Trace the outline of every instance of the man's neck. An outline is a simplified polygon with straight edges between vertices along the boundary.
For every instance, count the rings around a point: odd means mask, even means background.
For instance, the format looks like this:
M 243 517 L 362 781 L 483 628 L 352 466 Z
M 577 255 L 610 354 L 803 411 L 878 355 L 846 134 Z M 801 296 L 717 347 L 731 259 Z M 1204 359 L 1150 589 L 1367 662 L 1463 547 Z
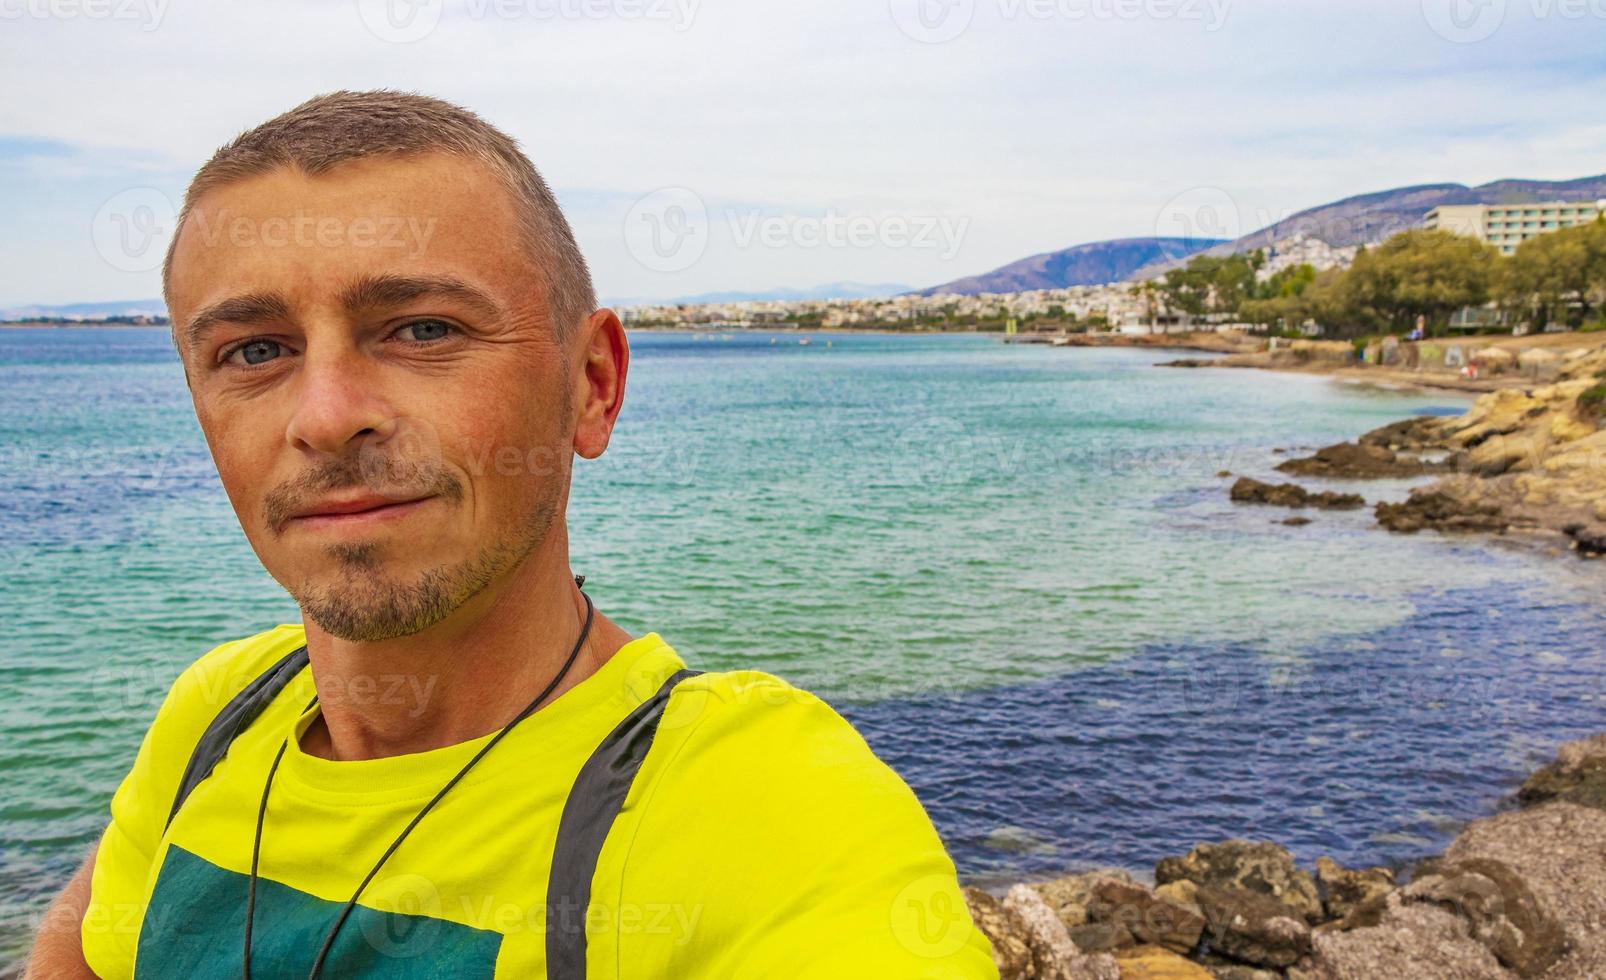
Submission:
M 540 562 L 534 554 L 500 588 L 484 590 L 437 625 L 414 635 L 373 643 L 347 641 L 334 637 L 304 619 L 309 658 L 320 702 L 319 717 L 300 740 L 303 752 L 343 762 L 427 751 L 482 736 L 505 726 L 557 676 L 581 632 L 586 612 L 584 599 L 569 574 L 567 560 Z M 543 706 L 592 675 L 631 637 L 599 612 L 573 664 Z

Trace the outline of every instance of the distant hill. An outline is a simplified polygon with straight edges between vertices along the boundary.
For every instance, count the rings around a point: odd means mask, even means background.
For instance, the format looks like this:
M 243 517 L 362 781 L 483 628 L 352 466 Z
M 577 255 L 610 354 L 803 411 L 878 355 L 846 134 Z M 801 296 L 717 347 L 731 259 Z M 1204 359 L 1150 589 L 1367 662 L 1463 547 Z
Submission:
M 1606 198 L 1606 175 L 1560 181 L 1506 179 L 1474 187 L 1458 184 L 1436 184 L 1412 186 L 1365 194 L 1308 209 L 1243 237 L 1205 250 L 1203 254 L 1218 256 L 1250 251 L 1301 234 L 1341 247 L 1379 241 L 1403 230 L 1419 226 L 1428 211 L 1437 206 L 1461 204 L 1507 204 L 1549 200 L 1592 201 Z M 1129 278 L 1136 280 L 1151 278 L 1181 263 L 1187 256 L 1163 258 L 1135 270 Z
M 983 274 L 916 291 L 916 295 L 997 293 L 1056 288 L 1079 285 L 1096 285 L 1124 281 L 1140 268 L 1186 258 L 1204 249 L 1222 244 L 1222 240 L 1148 237 L 1095 242 L 1028 257 Z
M 151 299 L 101 302 L 87 302 L 53 305 L 26 305 L 0 309 L 0 319 L 13 320 L 37 317 L 48 318 L 70 318 L 74 317 L 93 318 L 113 316 L 166 316 L 165 302 L 158 298 Z

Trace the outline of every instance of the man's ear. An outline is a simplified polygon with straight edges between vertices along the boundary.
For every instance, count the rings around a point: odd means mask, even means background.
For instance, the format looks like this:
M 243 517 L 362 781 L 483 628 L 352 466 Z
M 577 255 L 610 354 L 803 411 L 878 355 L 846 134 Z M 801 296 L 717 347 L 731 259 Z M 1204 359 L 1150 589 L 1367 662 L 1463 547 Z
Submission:
M 607 448 L 616 419 L 622 406 L 629 360 L 629 350 L 624 328 L 613 310 L 605 308 L 593 312 L 581 326 L 577 337 L 575 398 L 577 402 L 577 418 L 573 446 L 575 453 L 586 459 L 598 458 Z

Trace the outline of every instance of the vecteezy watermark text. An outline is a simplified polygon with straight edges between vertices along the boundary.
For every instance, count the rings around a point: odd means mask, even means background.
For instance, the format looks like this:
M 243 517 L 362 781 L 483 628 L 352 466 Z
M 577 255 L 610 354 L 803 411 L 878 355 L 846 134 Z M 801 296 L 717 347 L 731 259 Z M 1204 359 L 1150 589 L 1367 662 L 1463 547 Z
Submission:
M 864 249 L 877 248 L 938 250 L 942 259 L 951 260 L 957 253 L 970 223 L 970 217 L 941 214 L 841 212 L 831 207 L 814 214 L 776 213 L 759 209 L 725 210 L 712 217 L 701 197 L 685 187 L 668 187 L 643 195 L 626 214 L 623 230 L 627 249 L 643 266 L 661 273 L 687 270 L 701 258 L 715 230 L 722 230 L 736 248 Z
M 471 21 L 500 20 L 505 21 L 522 20 L 538 22 L 619 21 L 667 24 L 674 32 L 682 32 L 692 27 L 700 0 L 465 0 L 453 6 L 454 15 Z M 422 40 L 432 34 L 442 20 L 446 5 L 444 0 L 357 0 L 358 15 L 369 32 L 382 41 L 404 44 Z
M 1055 20 L 1071 23 L 1089 23 L 1144 20 L 1198 23 L 1207 34 L 1219 31 L 1227 21 L 1232 0 L 987 0 L 998 20 L 1008 22 L 1027 20 L 1041 22 Z M 978 0 L 888 0 L 892 19 L 901 32 L 915 41 L 934 44 L 952 40 L 968 30 L 976 14 Z
M 153 31 L 160 26 L 168 6 L 168 0 L 0 0 L 0 20 L 78 20 L 129 21 L 137 23 L 142 31 Z

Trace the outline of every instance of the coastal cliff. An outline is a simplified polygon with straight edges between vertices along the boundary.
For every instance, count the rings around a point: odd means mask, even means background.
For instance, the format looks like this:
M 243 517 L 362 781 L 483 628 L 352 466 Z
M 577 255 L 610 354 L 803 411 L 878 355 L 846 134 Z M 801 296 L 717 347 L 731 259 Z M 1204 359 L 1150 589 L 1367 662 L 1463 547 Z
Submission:
M 1286 461 L 1277 470 L 1296 476 L 1350 480 L 1440 475 L 1435 483 L 1412 490 L 1406 502 L 1378 502 L 1374 511 L 1380 526 L 1401 534 L 1421 531 L 1513 533 L 1562 544 L 1586 558 L 1606 554 L 1606 349 L 1569 356 L 1549 383 L 1523 388 L 1506 388 L 1482 395 L 1464 416 L 1411 418 L 1367 433 L 1354 442 L 1325 447 L 1309 457 Z M 1285 504 L 1300 497 L 1303 488 L 1290 484 L 1277 488 L 1242 479 L 1232 492 L 1235 500 Z
M 974 920 L 992 941 L 1002 980 L 1371 980 L 1381 977 L 1432 977 L 1441 980 L 1554 980 L 1606 976 L 1606 734 L 1563 746 L 1556 760 L 1527 779 L 1506 812 L 1467 824 L 1445 852 L 1399 874 L 1388 868 L 1346 869 L 1325 856 L 1309 871 L 1276 843 L 1235 840 L 1207 844 L 1157 862 L 1150 885 L 1121 870 L 1101 870 L 1015 885 L 1000 894 L 973 888 L 965 890 Z

